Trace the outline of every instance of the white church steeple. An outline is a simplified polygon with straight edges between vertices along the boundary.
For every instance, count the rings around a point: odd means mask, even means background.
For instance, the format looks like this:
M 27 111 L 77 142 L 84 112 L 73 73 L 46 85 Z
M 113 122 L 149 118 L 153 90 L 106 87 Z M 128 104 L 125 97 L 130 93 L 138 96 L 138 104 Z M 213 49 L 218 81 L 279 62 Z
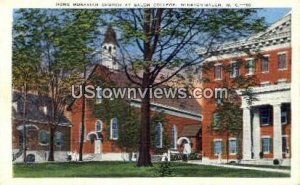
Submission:
M 101 64 L 109 68 L 110 69 L 117 70 L 119 69 L 119 65 L 116 60 L 117 60 L 117 43 L 116 34 L 112 27 L 113 26 L 109 26 L 105 34 L 105 37 L 103 42 L 101 48 L 102 59 Z

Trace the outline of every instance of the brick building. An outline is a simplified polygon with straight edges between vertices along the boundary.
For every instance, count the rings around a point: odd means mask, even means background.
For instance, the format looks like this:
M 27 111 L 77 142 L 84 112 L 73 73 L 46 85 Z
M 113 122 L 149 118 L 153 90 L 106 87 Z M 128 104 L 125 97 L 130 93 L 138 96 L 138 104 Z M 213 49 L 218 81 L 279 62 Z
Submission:
M 51 99 L 48 97 L 44 97 L 31 93 L 27 95 L 27 106 L 26 127 L 26 154 L 28 161 L 32 161 L 38 162 L 47 161 L 48 157 L 49 145 L 49 128 L 48 124 L 49 116 L 51 112 Z M 13 92 L 12 107 L 12 137 L 13 159 L 16 162 L 22 162 L 24 153 L 23 154 L 24 144 L 24 121 L 23 117 L 24 107 L 24 94 L 16 91 Z M 69 120 L 64 116 L 63 116 L 60 123 L 57 127 L 55 134 L 54 157 L 56 161 L 66 161 L 67 154 L 70 150 L 70 138 L 71 124 Z
M 263 32 L 246 39 L 221 46 L 218 51 L 218 55 L 210 58 L 205 61 L 202 66 L 210 64 L 214 70 L 201 74 L 202 78 L 210 79 L 202 84 L 204 88 L 208 87 L 212 88 L 217 87 L 221 87 L 224 80 L 231 82 L 239 76 L 252 77 L 256 79 L 256 84 L 253 88 L 253 94 L 258 100 L 249 105 L 245 96 L 241 95 L 241 106 L 243 114 L 243 122 L 241 151 L 238 151 L 238 142 L 236 137 L 231 135 L 229 139 L 229 158 L 233 160 L 237 159 L 237 154 L 240 153 L 244 163 L 272 163 L 274 159 L 288 163 L 291 156 L 291 99 L 290 95 L 291 73 L 291 54 L 291 15 L 289 14 L 270 26 Z M 226 143 L 226 139 L 224 135 L 209 131 L 209 126 L 217 121 L 218 113 L 216 113 L 216 108 L 219 101 L 213 100 L 203 99 L 201 103 L 203 109 L 202 136 L 203 160 L 216 160 L 221 152 L 223 160 L 227 157 L 223 149 Z M 247 49 L 257 54 L 251 56 L 241 51 Z M 239 60 L 243 65 L 237 65 Z M 258 52 L 260 57 L 256 57 Z M 225 70 L 226 68 L 231 70 Z
M 201 118 L 199 103 L 193 99 L 151 99 L 151 112 L 152 116 L 156 112 L 163 112 L 168 124 L 163 128 L 162 124 L 158 122 L 156 126 L 157 130 L 156 137 L 158 137 L 158 143 L 155 144 L 157 148 L 162 148 L 163 140 L 169 140 L 171 144 L 170 150 L 178 151 L 181 143 L 184 140 L 190 143 L 194 152 L 200 152 L 202 147 L 201 140 L 201 128 L 200 124 Z M 83 151 L 83 160 L 128 160 L 128 155 L 115 144 L 118 139 L 119 120 L 113 118 L 107 123 L 104 121 L 97 118 L 93 112 L 93 104 L 97 103 L 101 105 L 101 101 L 92 98 L 92 103 L 86 103 L 85 114 L 85 127 Z M 115 61 L 117 57 L 117 46 L 116 35 L 113 29 L 110 26 L 107 30 L 101 49 L 102 59 L 100 63 L 92 65 L 87 68 L 87 76 L 90 78 L 96 76 L 100 77 L 106 81 L 112 81 L 119 87 L 128 87 L 133 85 L 127 78 L 125 73 L 119 70 L 119 64 Z M 79 152 L 80 135 L 81 131 L 82 109 L 83 98 L 78 98 L 68 108 L 72 116 L 71 147 L 71 151 L 77 153 Z M 130 99 L 130 105 L 137 108 L 138 112 L 141 105 L 141 99 Z M 167 134 L 167 137 L 162 137 L 162 130 L 166 130 Z M 100 84 L 93 84 L 92 85 L 97 86 Z

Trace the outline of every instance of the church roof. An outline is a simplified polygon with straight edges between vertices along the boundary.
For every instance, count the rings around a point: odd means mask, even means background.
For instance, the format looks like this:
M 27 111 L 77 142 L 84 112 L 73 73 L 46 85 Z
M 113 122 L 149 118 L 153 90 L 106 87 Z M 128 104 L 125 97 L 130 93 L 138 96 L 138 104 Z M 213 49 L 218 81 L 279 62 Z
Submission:
M 110 43 L 116 45 L 117 45 L 116 33 L 112 27 L 113 26 L 109 26 L 106 31 L 105 36 L 103 43 L 103 44 L 106 43 Z

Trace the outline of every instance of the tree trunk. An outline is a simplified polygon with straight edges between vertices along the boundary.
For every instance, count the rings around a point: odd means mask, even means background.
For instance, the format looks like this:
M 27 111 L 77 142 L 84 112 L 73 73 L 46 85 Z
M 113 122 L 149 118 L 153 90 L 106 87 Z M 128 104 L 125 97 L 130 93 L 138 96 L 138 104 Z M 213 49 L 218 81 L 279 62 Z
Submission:
M 48 161 L 54 161 L 54 142 L 55 128 L 52 127 L 54 126 L 50 126 L 50 131 L 49 129 L 50 134 L 49 141 L 49 152 Z
M 227 164 L 229 161 L 229 134 L 227 130 L 226 137 L 226 152 Z
M 150 142 L 151 144 L 150 135 L 150 100 L 149 83 L 149 76 L 146 72 L 146 74 L 144 74 L 143 83 L 143 87 L 142 89 L 143 91 L 147 89 L 147 93 L 145 93 L 145 97 L 143 99 L 142 97 L 141 108 L 141 121 L 139 150 L 139 156 L 137 164 L 137 166 L 152 166 L 151 160 L 150 149 Z
M 27 112 L 27 106 L 26 108 L 27 100 L 27 86 L 25 82 L 24 89 L 24 103 L 23 107 L 24 105 L 23 116 L 23 161 L 26 165 L 27 161 L 26 159 L 27 155 L 27 132 L 26 128 Z

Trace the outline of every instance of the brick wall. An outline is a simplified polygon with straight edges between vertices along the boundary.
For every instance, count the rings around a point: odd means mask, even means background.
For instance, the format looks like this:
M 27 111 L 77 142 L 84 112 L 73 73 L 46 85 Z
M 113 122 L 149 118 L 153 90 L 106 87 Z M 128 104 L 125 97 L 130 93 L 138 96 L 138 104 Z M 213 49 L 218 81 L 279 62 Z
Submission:
M 48 131 L 49 129 L 48 125 L 44 123 L 33 123 L 29 122 L 26 124 L 30 124 L 38 126 L 38 130 L 34 129 L 28 129 L 26 143 L 27 141 L 27 150 L 48 150 L 49 148 L 49 144 L 41 144 L 39 141 L 39 132 L 42 130 Z M 53 145 L 55 146 L 54 150 L 57 151 L 70 151 L 70 133 L 71 129 L 70 127 L 62 126 L 58 126 L 56 130 L 57 131 L 62 132 L 63 142 L 61 146 Z M 22 126 L 22 122 L 17 120 L 13 120 L 12 125 L 13 129 L 11 130 L 13 131 L 12 136 L 12 145 L 13 149 L 19 149 L 20 144 L 23 144 L 19 142 L 20 133 L 17 129 L 18 126 Z
M 256 79 L 257 84 L 268 81 L 272 84 L 277 84 L 278 79 L 287 79 L 287 83 L 291 83 L 291 66 L 292 68 L 291 59 L 291 48 L 283 48 L 281 49 L 273 50 L 265 52 L 262 52 L 262 55 L 269 55 L 269 72 L 265 73 L 262 72 L 261 67 L 262 60 L 260 58 L 256 63 L 255 70 L 255 74 L 253 75 Z M 213 153 L 212 143 L 215 138 L 226 140 L 225 133 L 222 135 L 215 133 L 211 132 L 209 128 L 212 122 L 213 113 L 215 112 L 216 108 L 216 103 L 214 99 L 204 99 L 201 101 L 201 105 L 203 108 L 202 137 L 203 143 L 202 141 L 203 154 L 205 157 L 209 157 L 211 159 L 215 159 L 217 158 Z M 210 81 L 206 83 L 203 83 L 203 88 L 209 88 L 222 87 L 223 81 L 220 81 L 214 80 L 214 69 L 213 64 L 206 74 L 203 74 L 203 77 L 209 79 Z M 278 53 L 287 51 L 287 70 L 278 70 Z M 261 135 L 269 135 L 273 137 L 273 126 L 262 126 L 261 129 Z M 283 126 L 283 131 L 284 135 L 288 135 L 288 142 L 289 148 L 291 147 L 290 143 L 291 127 L 291 123 L 287 123 L 289 124 Z M 244 60 L 250 57 L 241 57 L 237 58 L 230 58 L 222 60 L 216 62 L 224 64 L 223 66 L 229 65 L 231 61 L 235 61 L 238 59 Z M 223 69 L 222 74 L 223 80 L 226 78 L 230 85 L 231 80 L 229 72 L 225 73 Z M 240 75 L 245 75 L 247 71 L 244 64 L 240 69 Z M 269 154 L 264 157 L 272 158 L 274 154 Z M 229 158 L 236 158 L 234 155 Z

